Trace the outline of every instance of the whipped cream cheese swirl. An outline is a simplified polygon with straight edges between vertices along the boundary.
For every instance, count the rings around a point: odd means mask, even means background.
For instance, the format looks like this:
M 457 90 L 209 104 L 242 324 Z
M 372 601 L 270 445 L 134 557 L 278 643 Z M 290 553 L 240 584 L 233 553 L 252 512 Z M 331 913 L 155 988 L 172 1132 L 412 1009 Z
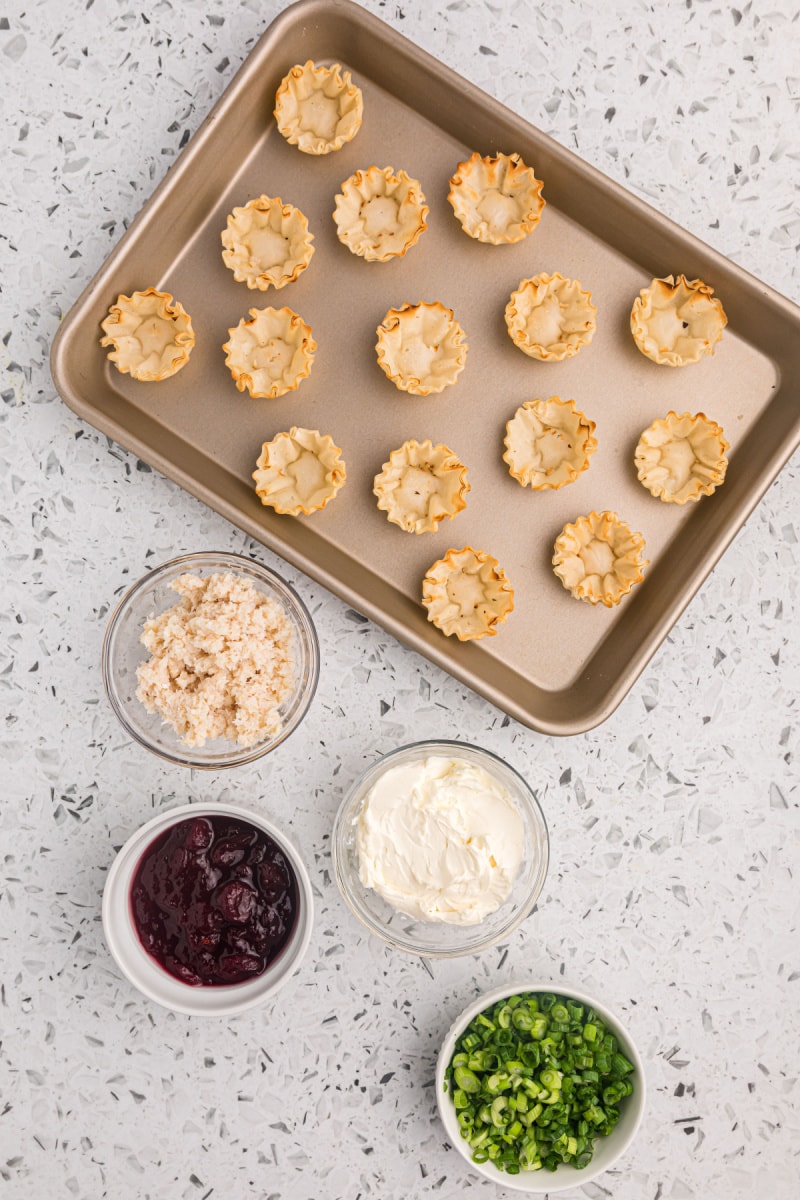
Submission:
M 366 796 L 358 819 L 357 840 L 361 884 L 375 889 L 390 905 L 415 919 L 466 925 L 477 924 L 502 905 L 508 897 L 522 859 L 524 830 L 522 818 L 506 788 L 485 770 L 463 759 L 435 756 L 387 769 Z

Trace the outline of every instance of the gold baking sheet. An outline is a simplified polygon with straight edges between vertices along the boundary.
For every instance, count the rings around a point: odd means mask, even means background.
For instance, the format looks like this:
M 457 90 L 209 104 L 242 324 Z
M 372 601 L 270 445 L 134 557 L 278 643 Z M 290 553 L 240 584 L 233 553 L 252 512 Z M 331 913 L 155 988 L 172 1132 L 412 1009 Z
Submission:
M 800 369 L 800 310 L 590 167 L 349 0 L 302 0 L 273 22 L 192 141 L 62 324 L 50 360 L 57 388 L 74 411 L 523 723 L 547 733 L 576 734 L 602 721 L 619 702 L 800 439 L 800 412 L 788 388 Z M 636 480 L 632 452 L 642 428 L 671 409 L 705 412 L 721 424 L 732 447 L 727 482 L 714 496 L 683 508 L 655 501 Z M 537 231 L 516 246 L 483 246 L 464 235 L 445 197 L 455 165 L 475 149 L 485 154 L 518 151 L 543 181 L 547 206 Z M 402 260 L 365 263 L 339 243 L 331 216 L 338 187 L 357 167 L 400 166 L 420 181 L 430 207 L 429 228 Z M 632 300 L 652 277 L 673 272 L 701 278 L 715 287 L 730 320 L 716 355 L 681 370 L 652 365 L 635 347 L 628 326 Z M 564 591 L 550 568 L 553 540 L 565 522 L 594 508 L 614 510 L 647 540 L 648 576 L 614 611 L 577 602 Z M 502 463 L 504 424 L 525 399 L 556 394 L 571 398 L 596 423 L 599 448 L 579 481 L 549 495 L 520 488 Z M 375 361 L 375 329 L 390 305 L 435 299 L 454 309 L 470 343 L 467 364 L 456 386 L 424 399 L 399 392 L 385 377 Z M 169 381 L 144 385 L 118 373 L 98 344 L 100 322 L 118 294 L 153 285 L 172 292 L 191 314 L 198 341 L 188 365 Z M 471 489 L 465 511 L 434 534 L 413 536 L 390 524 L 374 503 L 372 480 L 391 451 L 409 437 L 446 442 L 468 466 Z M 220 234 L 228 211 L 263 192 L 299 206 L 308 218 L 317 251 L 296 283 L 262 294 L 236 282 L 221 260 Z M 516 609 L 495 637 L 461 645 L 430 626 L 419 600 L 422 574 L 449 548 L 470 544 L 498 558 L 515 588 Z M 290 66 L 307 59 L 344 63 L 364 92 L 364 124 L 356 138 L 339 152 L 318 158 L 300 153 L 278 134 L 272 116 L 275 89 Z M 274 401 L 237 393 L 219 347 L 250 306 L 292 306 L 312 327 L 319 349 L 310 377 L 296 391 Z M 260 505 L 249 477 L 263 441 L 294 424 L 318 428 L 342 446 L 349 479 L 336 500 L 311 518 L 280 517 Z M 536 363 L 512 345 L 503 320 L 504 303 L 521 278 L 558 270 L 592 291 L 599 327 L 591 345 L 563 364 Z

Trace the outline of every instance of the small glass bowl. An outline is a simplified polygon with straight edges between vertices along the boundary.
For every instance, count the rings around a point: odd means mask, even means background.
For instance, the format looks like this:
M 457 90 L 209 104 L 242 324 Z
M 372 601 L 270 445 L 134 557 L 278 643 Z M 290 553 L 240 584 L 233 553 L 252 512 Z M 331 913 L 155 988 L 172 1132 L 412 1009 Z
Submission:
M 549 841 L 544 815 L 531 789 L 522 777 L 504 761 L 489 751 L 456 741 L 424 741 L 402 747 L 382 757 L 362 774 L 345 797 L 335 819 L 332 837 L 332 858 L 336 881 L 349 908 L 368 930 L 393 948 L 424 957 L 447 958 L 479 953 L 510 935 L 531 912 L 543 887 L 549 859 Z M 360 882 L 357 842 L 358 821 L 364 799 L 385 770 L 432 756 L 461 759 L 483 769 L 505 787 L 515 803 L 524 824 L 524 853 L 508 899 L 478 925 L 466 925 L 418 921 L 392 907 L 373 889 Z
M 102 910 L 103 930 L 108 947 L 121 972 L 146 997 L 164 1007 L 183 1014 L 201 1016 L 228 1016 L 245 1011 L 263 1003 L 288 981 L 297 970 L 307 950 L 313 926 L 313 897 L 310 879 L 300 855 L 284 833 L 269 820 L 250 810 L 233 805 L 209 803 L 191 803 L 160 813 L 138 829 L 121 848 L 109 869 L 103 893 Z M 192 986 L 174 977 L 145 950 L 134 925 L 131 900 L 133 879 L 143 854 L 161 834 L 182 820 L 205 816 L 227 816 L 237 818 L 264 832 L 274 841 L 290 863 L 297 883 L 298 909 L 289 939 L 275 960 L 256 978 L 228 986 Z
M 192 768 L 209 770 L 238 766 L 255 761 L 285 740 L 304 718 L 316 690 L 320 663 L 319 645 L 314 625 L 305 605 L 292 588 L 270 569 L 239 555 L 222 552 L 200 552 L 177 557 L 152 570 L 129 589 L 121 599 L 108 624 L 102 648 L 102 671 L 104 688 L 112 708 L 128 735 L 162 759 Z M 259 591 L 278 601 L 292 626 L 296 681 L 293 693 L 281 707 L 282 727 L 277 736 L 246 747 L 222 738 L 207 741 L 203 747 L 187 747 L 158 713 L 149 713 L 136 696 L 137 666 L 149 656 L 140 639 L 146 620 L 180 602 L 180 597 L 168 586 L 186 572 L 203 577 L 224 571 L 252 582 Z
M 471 1169 L 501 1188 L 533 1195 L 549 1195 L 568 1190 L 582 1188 L 617 1162 L 633 1142 L 642 1120 L 646 1105 L 646 1077 L 643 1063 L 636 1046 L 617 1015 L 588 993 L 573 987 L 561 978 L 556 982 L 533 979 L 499 987 L 478 998 L 454 1021 L 443 1042 L 437 1062 L 435 1088 L 438 1110 L 449 1140 Z M 495 1166 L 493 1162 L 474 1163 L 469 1143 L 462 1137 L 452 1097 L 445 1089 L 445 1074 L 454 1053 L 456 1041 L 475 1018 L 501 1000 L 527 993 L 550 993 L 569 998 L 594 1010 L 619 1042 L 622 1052 L 635 1067 L 631 1078 L 635 1091 L 622 1102 L 620 1120 L 608 1136 L 596 1139 L 592 1160 L 584 1169 L 578 1169 L 570 1164 L 560 1164 L 555 1172 L 541 1170 L 511 1175 Z

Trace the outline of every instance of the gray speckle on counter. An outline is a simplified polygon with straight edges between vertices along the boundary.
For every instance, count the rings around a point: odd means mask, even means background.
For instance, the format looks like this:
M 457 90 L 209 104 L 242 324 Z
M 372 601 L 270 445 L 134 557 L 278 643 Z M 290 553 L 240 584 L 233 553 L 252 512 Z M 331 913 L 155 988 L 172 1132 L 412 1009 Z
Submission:
M 448 1023 L 483 990 L 531 973 L 583 984 L 625 1014 L 647 1064 L 650 1102 L 638 1140 L 618 1167 L 568 1196 L 621 1200 L 795 1199 L 800 1175 L 797 1047 L 800 1042 L 800 945 L 797 934 L 798 552 L 797 460 L 783 471 L 617 713 L 601 728 L 568 741 L 534 735 L 418 657 L 78 419 L 56 398 L 46 360 L 59 321 L 138 211 L 280 5 L 276 0 L 96 0 L 73 6 L 34 0 L 0 18 L 4 159 L 0 228 L 0 524 L 4 601 L 0 609 L 3 785 L 0 894 L 0 1177 L 3 1197 L 284 1200 L 401 1200 L 499 1194 L 462 1164 L 435 1117 L 434 1062 Z M 800 15 L 796 3 L 613 0 L 368 2 L 366 7 L 700 237 L 795 300 L 800 300 L 799 209 Z M 253 553 L 296 585 L 316 620 L 324 652 L 321 686 L 305 724 L 263 764 L 216 776 L 170 769 L 127 741 L 102 696 L 98 657 L 109 609 L 146 567 L 183 551 L 213 547 Z M 402 742 L 429 736 L 462 737 L 501 753 L 533 782 L 551 828 L 552 868 L 537 910 L 517 934 L 481 957 L 426 964 L 391 953 L 354 923 L 330 875 L 330 824 L 345 789 L 369 760 Z M 98 905 L 113 852 L 155 810 L 214 796 L 268 811 L 298 840 L 310 869 L 319 911 L 309 953 L 298 975 L 272 1005 L 227 1022 L 201 1022 L 149 1006 L 120 976 L 104 945 Z

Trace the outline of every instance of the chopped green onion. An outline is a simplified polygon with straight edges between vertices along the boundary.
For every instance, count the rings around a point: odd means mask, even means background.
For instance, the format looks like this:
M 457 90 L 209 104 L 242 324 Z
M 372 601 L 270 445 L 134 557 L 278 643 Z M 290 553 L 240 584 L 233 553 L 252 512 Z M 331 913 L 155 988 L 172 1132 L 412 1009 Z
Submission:
M 501 1028 L 506 1029 L 510 1028 L 512 1017 L 512 1009 L 507 1004 L 502 1007 L 497 1015 L 497 1021 Z
M 611 1065 L 611 1075 L 624 1075 L 633 1071 L 634 1067 L 632 1063 L 620 1053 L 614 1053 Z
M 512 1023 L 517 1030 L 528 1032 L 532 1029 L 534 1022 L 534 1014 L 527 1009 L 522 1007 L 517 1007 L 512 1012 Z
M 480 1091 L 481 1085 L 479 1078 L 473 1071 L 465 1067 L 457 1067 L 454 1072 L 454 1076 L 457 1087 L 466 1093 L 475 1093 Z
M 489 1092 L 493 1094 L 506 1090 L 509 1084 L 509 1075 L 505 1072 L 497 1073 L 491 1075 L 486 1082 L 486 1087 Z
M 595 1011 L 567 997 L 525 993 L 507 998 L 480 1014 L 460 1037 L 445 1075 L 445 1088 L 452 1096 L 461 1135 L 469 1144 L 475 1163 L 490 1162 L 510 1175 L 542 1169 L 554 1171 L 564 1162 L 582 1170 L 592 1159 L 595 1139 L 608 1135 L 620 1119 L 620 1106 L 634 1090 L 634 1064 L 620 1051 L 618 1041 Z

